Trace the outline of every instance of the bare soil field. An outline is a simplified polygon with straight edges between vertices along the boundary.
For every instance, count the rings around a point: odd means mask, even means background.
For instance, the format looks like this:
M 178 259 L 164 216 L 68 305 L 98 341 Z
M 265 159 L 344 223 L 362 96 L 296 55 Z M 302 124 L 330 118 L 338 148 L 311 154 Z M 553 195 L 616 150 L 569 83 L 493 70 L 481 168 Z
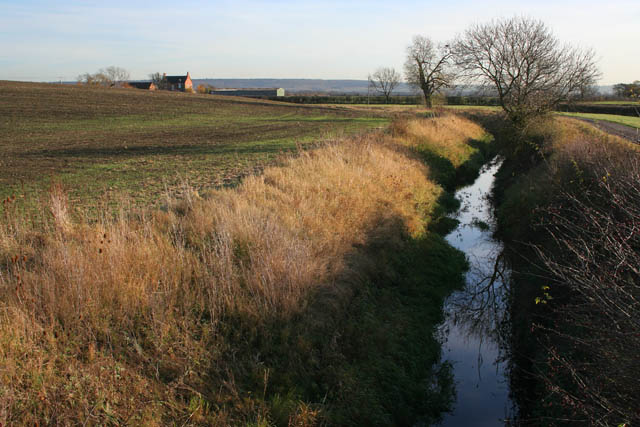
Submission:
M 199 189 L 236 184 L 240 178 L 276 161 L 281 153 L 320 139 L 338 134 L 350 134 L 385 125 L 389 120 L 379 113 L 374 118 L 361 112 L 310 106 L 291 105 L 259 100 L 166 92 L 149 92 L 131 89 L 108 89 L 73 86 L 1 81 L 0 89 L 0 197 L 36 198 L 55 181 L 65 186 L 75 204 L 93 206 L 100 200 L 108 200 L 124 195 L 141 204 L 156 203 L 165 191 L 179 188 L 185 181 Z

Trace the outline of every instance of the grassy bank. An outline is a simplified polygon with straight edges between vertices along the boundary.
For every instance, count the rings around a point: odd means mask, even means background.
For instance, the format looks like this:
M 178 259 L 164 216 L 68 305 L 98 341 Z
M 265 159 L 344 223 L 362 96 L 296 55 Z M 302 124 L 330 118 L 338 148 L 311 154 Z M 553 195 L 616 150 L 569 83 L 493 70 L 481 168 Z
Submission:
M 496 154 L 496 147 L 493 143 L 493 136 L 487 133 L 485 129 L 476 123 L 457 115 L 449 114 L 444 114 L 436 120 L 426 120 L 398 119 L 391 124 L 391 131 L 397 141 L 417 153 L 424 162 L 429 166 L 431 178 L 445 190 L 438 200 L 437 215 L 437 220 L 431 224 L 431 229 L 446 233 L 449 227 L 455 226 L 453 222 L 443 214 L 454 211 L 459 207 L 459 203 L 454 197 L 454 192 L 457 187 L 470 184 L 476 178 L 481 167 Z M 466 144 L 459 144 L 463 139 Z
M 0 234 L 0 405 L 1 423 L 75 423 L 224 425 L 407 424 L 419 419 L 434 421 L 450 404 L 452 386 L 448 366 L 440 363 L 440 348 L 435 336 L 444 296 L 462 283 L 466 260 L 428 228 L 438 215 L 443 190 L 436 180 L 452 186 L 449 175 L 437 170 L 445 160 L 459 169 L 480 150 L 473 141 L 485 138 L 483 130 L 459 118 L 445 117 L 396 125 L 393 136 L 378 134 L 334 142 L 285 160 L 280 167 L 267 167 L 262 175 L 247 177 L 237 188 L 200 192 L 185 189 L 183 198 L 171 201 L 164 209 L 122 213 L 118 218 L 87 222 L 78 218 L 68 194 L 58 186 L 52 187 L 46 207 L 49 220 L 36 226 L 24 220 L 13 197 L 3 201 Z
M 551 425 L 615 425 L 638 422 L 637 375 L 638 330 L 640 275 L 636 267 L 640 261 L 640 213 L 637 208 L 640 204 L 640 154 L 638 147 L 624 140 L 606 134 L 585 123 L 559 118 L 533 126 L 523 137 L 528 141 L 522 146 L 536 147 L 537 161 L 515 157 L 507 160 L 497 179 L 498 226 L 513 273 L 511 312 L 511 357 L 515 367 L 512 376 L 512 388 L 520 409 L 523 423 Z

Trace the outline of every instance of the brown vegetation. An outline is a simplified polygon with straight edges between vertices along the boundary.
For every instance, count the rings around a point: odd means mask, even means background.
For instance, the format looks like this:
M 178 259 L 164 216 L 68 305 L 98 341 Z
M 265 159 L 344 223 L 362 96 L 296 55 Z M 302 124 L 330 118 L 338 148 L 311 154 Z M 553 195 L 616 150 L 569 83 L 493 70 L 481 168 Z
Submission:
M 428 146 L 431 151 L 440 156 L 446 157 L 455 167 L 461 166 L 469 157 L 474 148 L 467 144 L 460 144 L 460 141 L 465 141 L 469 139 L 480 140 L 486 135 L 486 131 L 479 125 L 458 115 L 452 114 L 444 114 L 436 120 L 419 120 L 397 121 L 392 124 L 392 131 L 404 141 L 410 147 L 417 148 L 421 145 Z
M 552 201 L 537 212 L 541 219 L 536 228 L 550 240 L 550 245 L 537 247 L 538 254 L 550 276 L 550 293 L 562 296 L 552 308 L 552 323 L 538 325 L 550 335 L 544 340 L 548 355 L 548 370 L 543 377 L 551 396 L 560 402 L 567 416 L 583 420 L 592 425 L 606 425 L 636 422 L 640 420 L 637 380 L 640 372 L 637 356 L 640 348 L 640 152 L 622 144 L 592 143 L 587 146 L 582 141 L 567 146 L 559 162 L 563 178 L 562 189 L 555 194 Z
M 514 269 L 512 349 L 517 368 L 512 379 L 524 423 L 558 425 L 614 425 L 637 422 L 639 418 L 637 392 L 639 336 L 640 252 L 640 153 L 637 146 L 623 139 L 608 135 L 585 123 L 559 118 L 555 123 L 547 122 L 535 130 L 535 139 L 543 147 L 544 161 L 517 177 L 509 177 L 512 169 L 503 172 L 501 185 L 506 188 L 500 208 L 500 225 Z
M 167 209 L 132 215 L 123 212 L 118 219 L 89 223 L 72 219 L 66 193 L 52 186 L 48 208 L 51 217 L 44 225 L 28 225 L 16 210 L 14 197 L 3 201 L 0 239 L 0 423 L 114 423 L 160 425 L 171 420 L 186 424 L 223 424 L 273 420 L 278 405 L 264 401 L 273 376 L 266 353 L 275 349 L 258 344 L 293 336 L 295 342 L 275 351 L 287 352 L 292 365 L 303 366 L 312 353 L 312 339 L 304 330 L 347 311 L 350 299 L 376 264 L 376 253 L 363 249 L 373 241 L 400 252 L 407 237 L 423 234 L 441 188 L 428 179 L 429 171 L 410 151 L 392 139 L 378 134 L 330 144 L 287 160 L 282 167 L 266 168 L 263 175 L 247 178 L 236 190 L 217 190 L 201 196 L 191 189 L 182 200 L 172 201 Z M 422 139 L 415 129 L 435 140 L 448 139 L 447 147 L 463 146 L 471 135 L 459 131 L 464 127 L 480 130 L 460 119 L 443 118 L 422 125 L 409 123 L 405 135 Z M 292 425 L 312 425 L 319 414 L 317 407 L 297 400 L 284 414 Z

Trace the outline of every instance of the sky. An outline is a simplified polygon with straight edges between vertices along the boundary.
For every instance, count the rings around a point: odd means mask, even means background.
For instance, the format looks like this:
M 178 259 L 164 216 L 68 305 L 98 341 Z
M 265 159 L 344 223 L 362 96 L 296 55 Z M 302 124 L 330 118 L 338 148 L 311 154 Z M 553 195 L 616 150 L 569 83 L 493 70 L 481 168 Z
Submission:
M 189 70 L 193 78 L 285 78 L 364 79 L 379 67 L 393 67 L 401 72 L 406 48 L 414 35 L 420 34 L 439 42 L 450 41 L 471 25 L 505 17 L 524 16 L 544 21 L 561 41 L 596 50 L 603 85 L 640 80 L 640 0 L 579 1 L 567 0 L 506 1 L 502 0 L 453 0 L 437 1 L 398 0 L 310 1 L 272 0 L 201 1 L 195 0 L 139 2 L 115 0 L 101 1 L 0 0 L 0 80 L 46 81 L 75 80 L 78 75 L 113 65 L 129 70 L 132 79 L 146 79 L 150 73 L 184 74 Z

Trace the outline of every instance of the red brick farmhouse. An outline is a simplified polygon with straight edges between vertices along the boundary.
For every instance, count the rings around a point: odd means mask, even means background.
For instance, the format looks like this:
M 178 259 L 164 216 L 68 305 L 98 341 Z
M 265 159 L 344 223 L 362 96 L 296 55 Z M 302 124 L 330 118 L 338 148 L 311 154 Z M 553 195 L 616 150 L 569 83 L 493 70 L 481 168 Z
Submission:
M 167 85 L 167 89 L 173 91 L 183 91 L 183 92 L 187 89 L 192 89 L 193 87 L 192 81 L 189 72 L 185 75 L 179 76 L 167 76 L 166 73 L 163 76 L 164 81 L 165 79 Z

